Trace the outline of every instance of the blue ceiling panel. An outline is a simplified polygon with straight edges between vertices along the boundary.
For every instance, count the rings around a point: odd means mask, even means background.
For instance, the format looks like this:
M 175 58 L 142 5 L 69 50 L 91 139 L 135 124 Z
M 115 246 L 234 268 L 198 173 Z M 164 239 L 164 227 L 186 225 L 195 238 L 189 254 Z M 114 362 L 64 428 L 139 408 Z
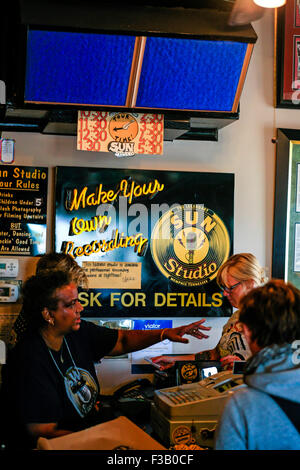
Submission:
M 232 111 L 234 101 L 247 49 L 247 43 L 227 41 L 211 41 L 205 40 L 147 37 L 136 107 L 189 110 L 220 111 Z
M 25 89 L 25 101 L 34 102 L 103 105 L 125 106 L 135 40 L 134 36 L 113 35 L 67 32 L 28 30 Z

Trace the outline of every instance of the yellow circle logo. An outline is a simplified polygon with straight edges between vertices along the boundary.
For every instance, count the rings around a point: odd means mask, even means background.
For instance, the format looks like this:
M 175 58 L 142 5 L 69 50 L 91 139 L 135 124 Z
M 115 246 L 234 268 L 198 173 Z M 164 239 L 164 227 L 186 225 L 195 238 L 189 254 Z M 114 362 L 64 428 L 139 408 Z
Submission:
M 181 426 L 176 427 L 172 433 L 172 437 L 173 443 L 178 444 L 188 444 L 190 443 L 192 439 L 192 435 L 191 430 L 189 427 L 183 425 Z
M 139 129 L 138 123 L 133 115 L 125 112 L 123 113 L 121 112 L 114 115 L 110 120 L 108 129 L 110 134 L 114 141 L 121 142 L 130 142 L 135 139 L 138 133 Z
M 183 379 L 187 382 L 193 382 L 198 376 L 198 370 L 195 364 L 189 363 L 185 363 L 181 368 L 180 372 Z
M 206 284 L 216 277 L 218 269 L 228 259 L 230 248 L 230 240 L 228 232 L 224 223 L 216 213 L 200 204 L 186 204 L 176 206 L 170 209 L 159 219 L 154 228 L 151 237 L 151 249 L 153 260 L 163 275 L 176 283 L 188 286 L 194 286 Z

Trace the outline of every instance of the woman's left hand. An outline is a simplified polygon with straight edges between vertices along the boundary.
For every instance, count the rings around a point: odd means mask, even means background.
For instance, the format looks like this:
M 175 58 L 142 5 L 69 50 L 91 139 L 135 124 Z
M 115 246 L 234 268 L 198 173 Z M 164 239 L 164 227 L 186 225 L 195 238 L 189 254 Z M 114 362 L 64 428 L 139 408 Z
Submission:
M 163 339 L 168 339 L 174 342 L 188 343 L 190 341 L 186 338 L 182 336 L 187 334 L 192 336 L 198 339 L 208 338 L 209 336 L 201 331 L 202 330 L 209 331 L 212 327 L 202 326 L 206 319 L 202 319 L 202 320 L 186 325 L 174 328 L 166 329 L 163 336 Z

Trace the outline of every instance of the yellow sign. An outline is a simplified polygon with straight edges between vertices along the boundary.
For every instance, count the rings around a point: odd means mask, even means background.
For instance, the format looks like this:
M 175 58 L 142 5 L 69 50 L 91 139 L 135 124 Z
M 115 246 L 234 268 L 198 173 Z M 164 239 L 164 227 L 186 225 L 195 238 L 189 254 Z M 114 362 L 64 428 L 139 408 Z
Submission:
M 159 155 L 163 154 L 164 120 L 164 116 L 160 114 L 131 113 L 126 111 L 118 112 L 90 111 L 78 111 L 78 118 L 77 145 L 77 150 L 81 150 L 103 152 L 113 152 L 117 157 L 130 156 L 137 154 Z
M 191 430 L 188 426 L 182 425 L 180 425 L 173 430 L 172 435 L 172 439 L 175 444 L 190 444 L 192 440 L 192 434 Z
M 192 363 L 186 363 L 181 367 L 180 372 L 182 379 L 187 383 L 191 383 L 195 381 L 198 377 L 198 370 L 196 365 Z
M 108 262 L 84 261 L 82 266 L 86 273 L 89 283 L 90 288 L 128 289 L 141 289 L 141 262 Z
M 217 214 L 199 204 L 187 204 L 175 206 L 168 211 L 159 219 L 154 228 L 151 237 L 151 250 L 153 259 L 159 269 L 165 277 L 178 284 L 189 286 L 203 285 L 214 279 L 220 266 L 228 258 L 230 247 L 230 238 L 224 223 Z

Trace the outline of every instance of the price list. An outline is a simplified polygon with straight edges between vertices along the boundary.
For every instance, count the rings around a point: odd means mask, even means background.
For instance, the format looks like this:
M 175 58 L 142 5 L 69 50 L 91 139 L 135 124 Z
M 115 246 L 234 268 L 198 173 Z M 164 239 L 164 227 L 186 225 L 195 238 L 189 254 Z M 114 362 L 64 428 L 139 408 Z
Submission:
M 120 112 L 79 111 L 78 116 L 77 150 L 111 152 L 118 156 L 132 156 L 136 154 L 159 155 L 163 154 L 164 120 L 163 114 L 156 114 Z

